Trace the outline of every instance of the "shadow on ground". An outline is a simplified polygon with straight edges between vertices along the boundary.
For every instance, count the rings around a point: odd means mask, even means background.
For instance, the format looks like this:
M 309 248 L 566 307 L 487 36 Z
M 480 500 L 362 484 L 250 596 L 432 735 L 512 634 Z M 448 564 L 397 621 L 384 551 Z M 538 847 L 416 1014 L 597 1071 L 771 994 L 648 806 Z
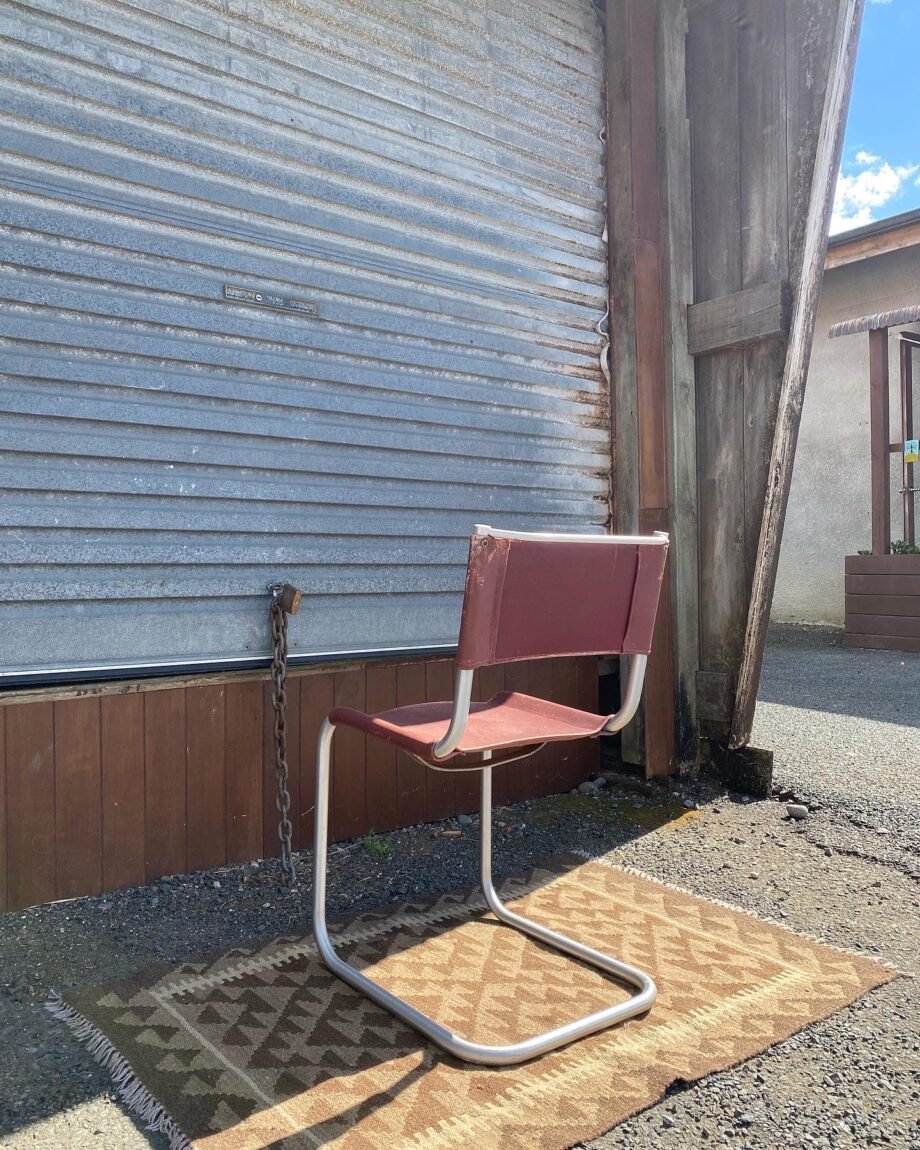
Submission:
M 773 625 L 770 632 L 770 644 L 757 701 L 916 727 L 920 727 L 920 653 L 872 650 L 844 646 L 842 630 L 838 629 Z

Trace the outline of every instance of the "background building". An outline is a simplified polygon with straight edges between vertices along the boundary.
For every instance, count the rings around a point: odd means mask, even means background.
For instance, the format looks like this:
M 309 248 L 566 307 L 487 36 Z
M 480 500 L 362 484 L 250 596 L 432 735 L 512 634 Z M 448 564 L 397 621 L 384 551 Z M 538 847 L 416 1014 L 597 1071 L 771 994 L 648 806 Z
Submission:
M 865 332 L 830 340 L 827 333 L 833 324 L 859 316 L 920 304 L 920 211 L 913 211 L 831 237 L 812 351 L 772 613 L 775 620 L 844 626 L 844 557 L 870 548 L 871 527 L 869 404 L 869 343 Z M 890 328 L 891 400 L 891 442 L 900 442 L 899 409 L 897 397 L 898 332 L 903 326 Z M 892 539 L 902 539 L 900 454 L 891 455 Z

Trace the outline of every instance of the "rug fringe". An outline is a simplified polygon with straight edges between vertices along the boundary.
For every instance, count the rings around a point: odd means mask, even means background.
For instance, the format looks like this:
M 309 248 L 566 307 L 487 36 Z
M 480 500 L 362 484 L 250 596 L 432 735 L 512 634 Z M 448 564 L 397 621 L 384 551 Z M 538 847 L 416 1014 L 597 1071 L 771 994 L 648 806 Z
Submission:
M 138 1117 L 148 1131 L 162 1133 L 168 1137 L 170 1150 L 193 1150 L 192 1143 L 164 1108 L 136 1076 L 131 1066 L 105 1035 L 86 1018 L 66 1003 L 57 992 L 53 992 L 44 1007 L 52 1017 L 66 1025 L 100 1066 L 110 1074 L 117 1094 L 126 1107 Z
M 868 954 L 857 949 L 829 942 L 820 936 L 791 926 L 786 921 L 765 915 L 707 894 L 702 894 L 668 881 L 634 866 L 611 859 L 607 853 L 593 854 L 581 848 L 575 848 L 570 853 L 586 861 L 598 863 L 612 869 L 618 869 L 684 895 L 709 902 L 726 909 L 746 916 L 841 953 L 871 962 L 900 977 L 917 978 L 916 972 L 901 969 L 874 954 Z

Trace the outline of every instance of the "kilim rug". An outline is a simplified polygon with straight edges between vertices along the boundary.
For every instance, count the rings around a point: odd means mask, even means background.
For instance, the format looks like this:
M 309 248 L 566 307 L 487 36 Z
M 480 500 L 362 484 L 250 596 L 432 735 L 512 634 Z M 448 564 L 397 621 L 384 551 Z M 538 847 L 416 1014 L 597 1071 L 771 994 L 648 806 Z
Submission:
M 290 938 L 106 985 L 75 990 L 48 1005 L 112 1074 L 125 1104 L 178 1147 L 202 1150 L 333 1147 L 349 1150 L 475 1148 L 479 1150 L 556 1150 L 595 1136 L 657 1100 L 674 1079 L 692 1080 L 738 1063 L 889 980 L 894 974 L 875 963 L 606 863 L 568 858 L 509 880 L 502 892 L 518 911 L 651 972 L 660 994 L 649 1014 L 520 1066 L 494 1069 L 463 1064 L 447 1056 L 330 974 L 318 961 L 310 938 Z M 384 985 L 459 1032 L 481 1041 L 511 1042 L 627 996 L 627 989 L 500 924 L 485 911 L 479 892 L 464 892 L 357 916 L 333 929 L 338 951 Z

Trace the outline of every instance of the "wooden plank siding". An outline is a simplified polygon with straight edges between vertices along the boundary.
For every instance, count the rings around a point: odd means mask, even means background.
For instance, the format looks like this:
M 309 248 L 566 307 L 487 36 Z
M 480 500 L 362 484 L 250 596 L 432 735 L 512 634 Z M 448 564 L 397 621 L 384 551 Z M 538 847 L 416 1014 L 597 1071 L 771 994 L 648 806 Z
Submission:
M 693 299 L 691 166 L 686 67 L 688 16 L 682 0 L 659 3 L 658 40 L 658 144 L 661 220 L 661 251 L 665 387 L 667 420 L 670 523 L 668 601 L 669 644 L 673 650 L 673 705 L 675 740 L 672 770 L 694 770 L 700 757 L 696 688 L 699 660 L 698 497 L 695 364 L 688 347 L 688 311 Z
M 54 755 L 55 889 L 58 896 L 66 898 L 82 894 L 98 894 L 102 888 L 102 807 L 100 721 L 100 699 L 65 699 L 54 703 Z
M 883 555 L 846 556 L 845 561 L 845 640 L 849 646 L 912 651 L 920 650 L 920 555 Z
M 137 885 L 164 875 L 278 854 L 274 740 L 270 682 L 264 677 L 213 676 L 204 681 L 142 681 L 23 692 L 0 699 L 0 910 Z M 380 711 L 397 705 L 452 697 L 453 663 L 449 659 L 291 671 L 288 682 L 288 760 L 294 847 L 309 847 L 312 840 L 316 738 L 322 721 L 336 703 Z M 339 840 L 477 809 L 479 772 L 449 773 L 427 770 L 385 744 L 341 728 L 334 743 L 332 836 Z M 596 712 L 598 703 L 597 661 L 588 658 L 516 664 L 488 669 L 476 677 L 478 698 L 506 689 L 527 691 Z M 495 769 L 495 804 L 572 789 L 598 768 L 597 742 L 547 747 L 535 758 Z
M 689 9 L 687 77 L 691 141 L 691 179 L 693 210 L 694 300 L 699 303 L 741 291 L 743 254 L 740 138 L 741 112 L 739 82 L 737 0 L 715 0 Z M 700 582 L 700 668 L 705 671 L 729 673 L 740 659 L 746 598 L 744 553 L 745 539 L 743 472 L 744 442 L 744 359 L 741 350 L 722 350 L 696 360 Z M 726 92 L 739 93 L 736 99 L 726 98 Z
M 901 637 L 920 640 L 920 613 L 910 616 L 890 614 L 858 614 L 854 612 L 846 614 L 846 634 L 851 637 L 863 634 L 879 636 L 888 636 L 895 640 Z
M 145 878 L 145 767 L 144 700 L 141 695 L 113 695 L 100 697 L 100 757 L 102 781 L 102 889 L 107 890 L 140 884 Z M 194 866 L 214 865 L 195 861 Z M 216 862 L 224 862 L 222 855 Z
M 672 317 L 672 297 L 664 298 L 665 283 L 671 284 L 666 206 L 662 199 L 664 161 L 659 143 L 664 112 L 659 110 L 659 99 L 668 107 L 669 91 L 661 87 L 662 13 L 658 0 L 623 0 L 608 5 L 608 218 L 612 323 L 611 368 L 615 507 L 613 517 L 615 530 L 628 533 L 671 529 L 672 490 L 669 463 L 670 429 L 667 384 L 672 369 L 670 340 L 665 325 Z M 647 776 L 667 775 L 674 769 L 676 743 L 674 682 L 676 661 L 673 646 L 669 570 L 660 606 L 642 706 L 636 721 L 624 730 L 621 743 L 624 761 L 644 765 Z M 620 674 L 625 678 L 629 668 L 624 660 Z
M 8 907 L 15 908 L 48 901 L 60 896 L 57 885 L 54 787 L 55 773 L 54 703 L 40 702 L 28 707 L 10 707 L 6 713 L 6 803 L 4 813 L 6 823 L 7 887 Z
M 920 574 L 853 574 L 845 575 L 845 596 L 857 597 L 862 596 L 920 596 Z

